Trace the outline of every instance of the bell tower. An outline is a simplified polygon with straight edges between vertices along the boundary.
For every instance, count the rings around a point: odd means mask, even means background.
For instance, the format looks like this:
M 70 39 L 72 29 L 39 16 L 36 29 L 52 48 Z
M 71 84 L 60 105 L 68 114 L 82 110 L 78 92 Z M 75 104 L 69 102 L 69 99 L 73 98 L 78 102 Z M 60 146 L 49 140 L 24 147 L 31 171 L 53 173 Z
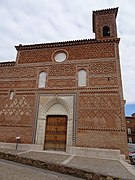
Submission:
M 117 33 L 116 20 L 118 9 L 119 8 L 114 8 L 110 9 L 107 9 L 103 10 L 93 11 L 93 32 L 95 33 L 95 37 L 97 40 L 106 39 L 117 38 Z

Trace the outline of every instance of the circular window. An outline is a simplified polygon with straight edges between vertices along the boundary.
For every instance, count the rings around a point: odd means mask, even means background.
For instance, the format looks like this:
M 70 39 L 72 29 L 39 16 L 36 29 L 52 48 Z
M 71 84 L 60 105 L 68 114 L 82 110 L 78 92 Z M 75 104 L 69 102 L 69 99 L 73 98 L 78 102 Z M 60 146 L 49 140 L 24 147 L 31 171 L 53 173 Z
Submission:
M 55 54 L 54 58 L 56 62 L 63 62 L 65 59 L 66 61 L 67 55 L 65 52 L 59 52 Z

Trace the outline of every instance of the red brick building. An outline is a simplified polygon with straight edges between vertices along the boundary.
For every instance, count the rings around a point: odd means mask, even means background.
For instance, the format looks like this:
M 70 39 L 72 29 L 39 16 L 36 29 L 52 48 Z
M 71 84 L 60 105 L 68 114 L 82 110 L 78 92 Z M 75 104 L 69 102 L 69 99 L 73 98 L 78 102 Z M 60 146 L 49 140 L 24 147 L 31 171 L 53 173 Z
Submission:
M 116 19 L 118 8 L 112 9 L 93 11 L 93 31 L 95 34 L 95 39 L 76 40 L 72 41 L 52 43 L 28 45 L 22 45 L 16 46 L 17 53 L 16 62 L 0 63 L 0 141 L 4 143 L 15 143 L 18 136 L 20 137 L 20 143 L 35 149 L 42 149 L 63 150 L 72 153 L 83 152 L 87 148 L 94 148 L 119 150 L 123 154 L 127 154 L 127 143 L 126 126 L 124 114 L 124 103 L 122 89 L 119 54 L 119 43 L 120 39 L 117 36 Z
M 133 113 L 131 117 L 128 117 L 127 115 L 126 119 L 127 131 L 127 135 L 128 143 L 129 143 L 133 144 L 131 143 L 135 144 L 135 113 Z

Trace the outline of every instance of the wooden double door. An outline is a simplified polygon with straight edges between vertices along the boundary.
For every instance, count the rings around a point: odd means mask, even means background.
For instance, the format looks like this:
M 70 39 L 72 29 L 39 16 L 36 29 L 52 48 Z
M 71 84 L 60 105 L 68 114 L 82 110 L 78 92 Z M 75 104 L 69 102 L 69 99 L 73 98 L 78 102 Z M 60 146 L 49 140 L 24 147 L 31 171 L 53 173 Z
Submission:
M 47 116 L 46 126 L 45 137 L 44 149 L 48 150 L 52 150 L 65 151 L 66 149 L 66 144 L 67 128 L 67 116 L 56 116 L 50 115 L 52 116 Z

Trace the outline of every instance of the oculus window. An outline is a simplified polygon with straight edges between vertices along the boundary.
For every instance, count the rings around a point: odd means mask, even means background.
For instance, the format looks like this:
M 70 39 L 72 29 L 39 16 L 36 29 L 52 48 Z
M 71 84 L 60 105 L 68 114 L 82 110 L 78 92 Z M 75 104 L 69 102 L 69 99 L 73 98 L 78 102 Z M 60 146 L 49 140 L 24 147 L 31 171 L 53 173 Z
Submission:
M 67 53 L 64 51 L 58 51 L 54 53 L 54 59 L 55 61 L 60 63 L 61 62 L 65 61 L 67 58 Z

